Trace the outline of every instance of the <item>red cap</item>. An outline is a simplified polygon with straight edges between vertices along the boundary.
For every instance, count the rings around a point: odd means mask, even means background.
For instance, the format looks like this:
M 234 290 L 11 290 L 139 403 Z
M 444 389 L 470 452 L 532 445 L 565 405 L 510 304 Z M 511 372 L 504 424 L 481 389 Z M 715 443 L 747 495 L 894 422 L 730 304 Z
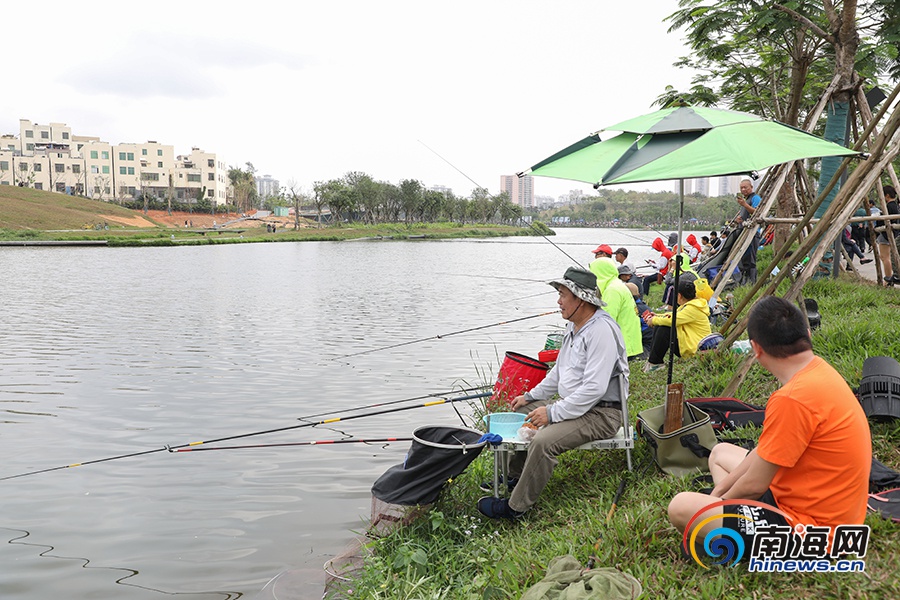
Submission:
M 602 252 L 606 254 L 611 257 L 613 254 L 613 249 L 607 244 L 602 244 L 592 251 L 595 254 Z

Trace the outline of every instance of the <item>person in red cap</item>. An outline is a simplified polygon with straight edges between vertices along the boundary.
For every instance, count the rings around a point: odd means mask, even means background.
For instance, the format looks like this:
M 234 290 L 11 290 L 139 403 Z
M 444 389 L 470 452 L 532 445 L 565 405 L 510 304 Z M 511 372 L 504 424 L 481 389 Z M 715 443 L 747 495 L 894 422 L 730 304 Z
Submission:
M 607 244 L 602 244 L 593 250 L 595 258 L 606 257 L 612 258 L 613 253 L 612 247 Z

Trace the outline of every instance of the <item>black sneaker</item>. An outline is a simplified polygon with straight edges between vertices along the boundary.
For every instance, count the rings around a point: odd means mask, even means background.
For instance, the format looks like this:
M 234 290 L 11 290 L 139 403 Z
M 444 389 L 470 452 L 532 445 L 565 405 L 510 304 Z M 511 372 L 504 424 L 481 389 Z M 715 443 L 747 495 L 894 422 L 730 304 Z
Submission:
M 486 496 L 479 499 L 477 506 L 478 510 L 484 515 L 493 519 L 502 519 L 516 520 L 520 518 L 526 513 L 510 509 L 508 499 L 504 498 L 496 498 L 492 496 Z
M 485 481 L 480 484 L 479 487 L 482 491 L 489 492 L 493 493 L 493 481 Z M 516 477 L 511 477 L 506 480 L 507 489 L 511 492 L 515 487 L 519 479 Z M 504 482 L 502 476 L 499 481 L 499 486 L 502 486 Z

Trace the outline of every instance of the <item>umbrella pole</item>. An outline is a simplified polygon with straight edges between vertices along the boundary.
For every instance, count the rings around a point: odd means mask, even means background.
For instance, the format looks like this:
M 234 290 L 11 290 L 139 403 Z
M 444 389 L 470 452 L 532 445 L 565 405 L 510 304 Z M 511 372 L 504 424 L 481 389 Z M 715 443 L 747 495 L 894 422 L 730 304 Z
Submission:
M 677 252 L 675 256 L 675 273 L 673 283 L 674 287 L 672 291 L 673 296 L 668 369 L 665 406 L 664 434 L 670 433 L 681 428 L 683 421 L 683 392 L 684 386 L 680 383 L 672 384 L 675 351 L 677 347 L 677 336 L 676 332 L 678 304 L 677 300 L 683 254 L 682 249 L 684 190 L 684 180 L 680 178 L 679 183 L 680 195 Z
M 679 179 L 679 196 L 680 194 L 677 240 L 677 252 L 675 256 L 675 273 L 673 281 L 673 294 L 672 303 L 673 311 L 671 325 L 670 337 L 669 360 L 667 374 L 667 385 L 672 384 L 674 357 L 674 351 L 677 343 L 676 334 L 677 310 L 677 297 L 681 271 L 682 253 L 683 218 L 684 202 L 684 179 Z

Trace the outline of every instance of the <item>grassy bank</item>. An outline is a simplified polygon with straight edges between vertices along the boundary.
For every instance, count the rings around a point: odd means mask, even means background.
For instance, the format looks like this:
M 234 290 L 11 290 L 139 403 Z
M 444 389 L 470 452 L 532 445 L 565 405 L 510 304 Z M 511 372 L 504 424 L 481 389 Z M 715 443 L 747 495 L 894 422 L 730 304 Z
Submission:
M 872 515 L 866 521 L 872 528 L 865 573 L 843 574 L 749 574 L 744 567 L 705 569 L 680 557 L 680 537 L 666 519 L 666 505 L 675 493 L 692 488 L 691 476 L 681 479 L 663 475 L 652 464 L 645 442 L 637 442 L 635 471 L 629 475 L 626 490 L 612 518 L 607 522 L 607 513 L 624 470 L 623 452 L 572 452 L 565 454 L 537 505 L 519 523 L 497 522 L 481 517 L 474 505 L 482 494 L 477 485 L 491 478 L 493 464 L 487 451 L 461 476 L 448 485 L 431 511 L 419 521 L 375 542 L 363 576 L 351 584 L 354 598 L 441 598 L 452 599 L 517 598 L 543 577 L 551 558 L 569 553 L 585 563 L 592 554 L 598 557 L 597 566 L 611 566 L 630 573 L 642 582 L 645 598 L 849 598 L 884 599 L 900 597 L 900 543 L 897 525 Z M 870 356 L 900 356 L 900 290 L 879 288 L 850 280 L 810 282 L 803 293 L 819 302 L 823 325 L 813 333 L 814 350 L 837 368 L 853 388 L 859 383 L 863 361 Z M 674 381 L 685 382 L 685 397 L 719 396 L 743 357 L 725 351 L 675 362 Z M 631 416 L 664 401 L 665 372 L 643 373 L 637 364 L 631 375 Z M 900 424 L 872 423 L 875 456 L 895 470 L 900 470 Z M 739 399 L 762 405 L 778 385 L 774 378 L 756 365 L 737 393 Z M 748 429 L 735 433 L 734 437 L 758 437 L 757 430 Z M 660 290 L 655 287 L 651 306 L 658 306 Z M 739 299 L 745 289 L 734 292 Z
M 0 241 L 81 241 L 106 240 L 109 246 L 172 246 L 268 242 L 335 241 L 367 238 L 387 240 L 473 238 L 538 235 L 535 229 L 483 223 L 396 223 L 372 225 L 345 223 L 318 228 L 304 220 L 301 229 L 293 230 L 293 223 L 280 222 L 276 233 L 267 232 L 266 221 L 245 221 L 211 231 L 214 215 L 183 215 L 185 220 L 203 219 L 204 224 L 189 228 L 177 227 L 156 221 L 153 217 L 112 203 L 24 188 L 5 186 L 0 190 Z M 219 223 L 235 218 L 239 215 L 219 215 Z M 541 225 L 540 234 L 553 235 L 552 231 Z

